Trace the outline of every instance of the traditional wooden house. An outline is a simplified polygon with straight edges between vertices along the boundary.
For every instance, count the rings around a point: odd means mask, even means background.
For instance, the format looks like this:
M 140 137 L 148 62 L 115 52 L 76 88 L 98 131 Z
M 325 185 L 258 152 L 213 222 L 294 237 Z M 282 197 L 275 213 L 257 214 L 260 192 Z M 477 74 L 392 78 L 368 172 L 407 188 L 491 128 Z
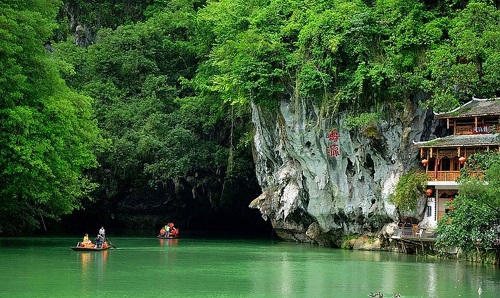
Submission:
M 427 189 L 428 202 L 425 216 L 419 226 L 432 228 L 437 226 L 438 221 L 448 210 L 446 202 L 453 200 L 458 191 L 457 179 L 460 174 L 460 170 L 466 163 L 468 157 L 475 153 L 500 149 L 500 144 L 495 128 L 500 122 L 500 98 L 488 99 L 473 99 L 460 107 L 449 112 L 435 114 L 435 118 L 438 122 L 437 130 L 442 134 L 435 139 L 414 143 L 420 150 L 421 162 L 428 176 Z

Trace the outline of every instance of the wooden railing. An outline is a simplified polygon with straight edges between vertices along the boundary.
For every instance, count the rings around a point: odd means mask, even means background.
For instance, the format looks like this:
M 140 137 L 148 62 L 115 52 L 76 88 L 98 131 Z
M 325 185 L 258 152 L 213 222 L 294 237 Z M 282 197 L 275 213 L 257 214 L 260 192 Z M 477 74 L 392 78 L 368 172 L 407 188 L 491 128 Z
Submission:
M 428 173 L 427 171 L 428 180 L 431 181 L 456 181 L 457 179 L 460 175 L 460 171 L 439 171 L 436 173 L 429 171 Z
M 419 236 L 418 232 L 422 229 L 417 226 L 415 227 L 400 227 L 394 230 L 394 237 L 399 238 L 424 238 L 429 239 L 436 238 L 437 234 L 433 230 L 423 229 L 421 234 Z
M 456 181 L 460 176 L 460 171 L 439 171 L 436 173 L 432 172 L 434 171 L 431 171 L 427 172 L 428 181 Z M 473 177 L 481 177 L 485 174 L 481 172 L 472 172 L 469 174 Z
M 473 126 L 471 125 L 467 125 L 463 126 L 457 126 L 455 129 L 455 135 L 468 135 L 473 134 Z

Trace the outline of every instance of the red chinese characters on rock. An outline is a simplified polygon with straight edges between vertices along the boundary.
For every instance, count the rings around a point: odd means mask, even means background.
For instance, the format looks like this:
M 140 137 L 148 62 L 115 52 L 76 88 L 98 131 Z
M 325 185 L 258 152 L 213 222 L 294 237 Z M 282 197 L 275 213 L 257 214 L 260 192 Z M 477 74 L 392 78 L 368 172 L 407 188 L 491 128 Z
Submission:
M 327 153 L 328 157 L 335 157 L 340 155 L 339 148 L 339 146 L 337 145 L 329 145 L 327 148 Z
M 327 156 L 330 157 L 336 157 L 340 155 L 340 148 L 338 144 L 337 143 L 339 140 L 339 135 L 338 131 L 332 129 L 329 133 L 328 138 L 329 142 L 333 143 L 328 145 L 327 146 Z
M 335 130 L 331 130 L 328 136 L 328 140 L 334 142 L 338 142 L 339 140 L 339 133 Z

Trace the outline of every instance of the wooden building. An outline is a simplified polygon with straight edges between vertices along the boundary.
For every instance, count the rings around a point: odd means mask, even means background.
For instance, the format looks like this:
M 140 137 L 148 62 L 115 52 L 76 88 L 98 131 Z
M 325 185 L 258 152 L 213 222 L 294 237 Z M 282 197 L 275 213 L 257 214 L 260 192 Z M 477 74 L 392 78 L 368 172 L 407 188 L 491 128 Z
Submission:
M 437 226 L 437 222 L 448 210 L 445 203 L 453 199 L 458 191 L 457 179 L 460 174 L 460 169 L 465 166 L 468 158 L 475 153 L 500 149 L 499 144 L 497 130 L 500 119 L 500 98 L 488 99 L 474 99 L 458 108 L 448 112 L 435 114 L 435 119 L 439 122 L 437 128 L 443 135 L 435 139 L 414 143 L 420 150 L 421 161 L 428 177 L 427 188 L 428 202 L 425 216 L 419 226 L 432 228 Z

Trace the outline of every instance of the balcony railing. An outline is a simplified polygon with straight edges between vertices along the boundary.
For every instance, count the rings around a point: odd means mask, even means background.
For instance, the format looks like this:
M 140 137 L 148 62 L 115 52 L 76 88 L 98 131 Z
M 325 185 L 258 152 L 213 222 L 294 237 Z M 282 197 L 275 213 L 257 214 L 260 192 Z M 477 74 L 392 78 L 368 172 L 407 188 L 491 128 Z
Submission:
M 432 171 L 429 171 L 428 173 L 427 171 L 428 181 L 456 181 L 457 179 L 460 175 L 460 171 L 437 171 L 436 173 Z
M 460 171 L 437 171 L 437 173 L 436 173 L 432 171 L 428 171 L 427 173 L 428 181 L 456 181 L 460 176 Z M 469 174 L 473 177 L 481 177 L 485 174 L 481 172 L 472 172 Z

